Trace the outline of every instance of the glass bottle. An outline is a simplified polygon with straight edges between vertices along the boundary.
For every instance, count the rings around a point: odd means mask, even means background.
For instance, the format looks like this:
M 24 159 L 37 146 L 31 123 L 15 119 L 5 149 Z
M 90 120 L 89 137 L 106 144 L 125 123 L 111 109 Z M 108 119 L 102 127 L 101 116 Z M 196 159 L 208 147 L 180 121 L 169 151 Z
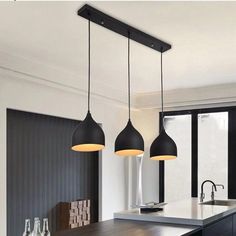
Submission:
M 32 236 L 41 236 L 40 221 L 38 217 L 34 219 L 34 228 L 32 234 Z
M 42 236 L 50 236 L 49 225 L 48 224 L 48 220 L 49 219 L 45 218 L 43 220 L 43 229 Z
M 30 236 L 31 234 L 30 223 L 30 219 L 26 219 L 25 222 L 25 229 L 23 235 L 24 236 Z

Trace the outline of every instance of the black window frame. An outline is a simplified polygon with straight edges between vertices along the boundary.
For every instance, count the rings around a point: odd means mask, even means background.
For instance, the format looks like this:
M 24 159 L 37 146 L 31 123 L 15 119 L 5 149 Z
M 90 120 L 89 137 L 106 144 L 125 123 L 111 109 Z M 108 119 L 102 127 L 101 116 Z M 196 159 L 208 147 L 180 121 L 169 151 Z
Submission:
M 192 142 L 191 151 L 191 197 L 198 197 L 198 114 L 210 113 L 221 112 L 228 112 L 228 199 L 236 199 L 236 180 L 235 182 L 236 176 L 236 106 L 227 106 L 225 107 L 204 108 L 198 109 L 194 109 L 175 111 L 167 111 L 162 113 L 164 117 L 168 116 L 187 115 L 191 115 L 191 144 Z M 165 198 L 165 161 L 159 161 L 159 202 L 164 202 Z M 162 122 L 162 114 L 160 111 L 159 116 L 159 125 L 161 128 Z

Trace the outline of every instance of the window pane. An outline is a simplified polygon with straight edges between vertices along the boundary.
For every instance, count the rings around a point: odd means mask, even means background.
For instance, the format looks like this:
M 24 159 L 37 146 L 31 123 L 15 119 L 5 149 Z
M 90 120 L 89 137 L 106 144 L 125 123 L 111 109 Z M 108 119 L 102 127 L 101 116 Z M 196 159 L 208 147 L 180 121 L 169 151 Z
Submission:
M 178 157 L 173 160 L 165 161 L 165 202 L 180 200 L 186 198 L 191 198 L 191 115 L 179 115 L 177 116 L 171 116 L 165 117 L 164 122 L 167 134 L 174 140 L 177 146 L 178 153 Z
M 228 182 L 227 178 L 228 174 L 227 168 L 228 170 L 228 112 L 219 112 L 215 113 L 199 114 L 198 117 L 198 192 L 200 195 L 200 188 L 203 181 L 207 179 L 211 180 L 217 184 L 222 184 L 226 187 L 224 190 L 219 187 L 215 195 L 217 199 L 227 198 L 228 188 Z M 207 199 L 210 199 L 211 193 L 211 184 L 207 183 L 204 187 L 204 191 Z

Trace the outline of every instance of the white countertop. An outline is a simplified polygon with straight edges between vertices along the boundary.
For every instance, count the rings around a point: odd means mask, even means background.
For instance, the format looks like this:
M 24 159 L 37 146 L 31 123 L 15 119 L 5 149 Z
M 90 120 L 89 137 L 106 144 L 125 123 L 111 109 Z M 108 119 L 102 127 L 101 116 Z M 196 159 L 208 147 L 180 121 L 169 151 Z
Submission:
M 139 209 L 135 209 L 119 212 L 114 214 L 114 219 L 124 219 L 135 220 L 156 222 L 163 223 L 179 224 L 190 225 L 195 225 L 202 226 L 208 224 L 226 216 L 231 214 L 236 213 L 236 205 L 232 206 L 201 205 L 198 198 L 193 198 L 169 203 L 161 208 L 164 210 L 162 211 L 151 213 L 139 213 Z

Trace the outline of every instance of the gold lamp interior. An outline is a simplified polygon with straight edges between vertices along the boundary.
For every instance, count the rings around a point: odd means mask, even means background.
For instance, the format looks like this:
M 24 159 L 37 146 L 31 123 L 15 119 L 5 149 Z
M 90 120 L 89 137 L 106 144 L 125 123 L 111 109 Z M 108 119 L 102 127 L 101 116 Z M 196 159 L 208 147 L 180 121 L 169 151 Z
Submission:
M 105 146 L 100 144 L 82 144 L 78 145 L 72 146 L 72 150 L 82 152 L 89 152 L 98 151 L 102 150 Z
M 128 149 L 126 150 L 121 150 L 114 152 L 119 156 L 136 156 L 144 153 L 144 152 L 143 150 L 133 149 Z
M 165 160 L 169 160 L 176 159 L 176 156 L 170 155 L 161 155 L 159 156 L 154 156 L 149 159 L 154 160 L 160 160 L 158 161 Z

